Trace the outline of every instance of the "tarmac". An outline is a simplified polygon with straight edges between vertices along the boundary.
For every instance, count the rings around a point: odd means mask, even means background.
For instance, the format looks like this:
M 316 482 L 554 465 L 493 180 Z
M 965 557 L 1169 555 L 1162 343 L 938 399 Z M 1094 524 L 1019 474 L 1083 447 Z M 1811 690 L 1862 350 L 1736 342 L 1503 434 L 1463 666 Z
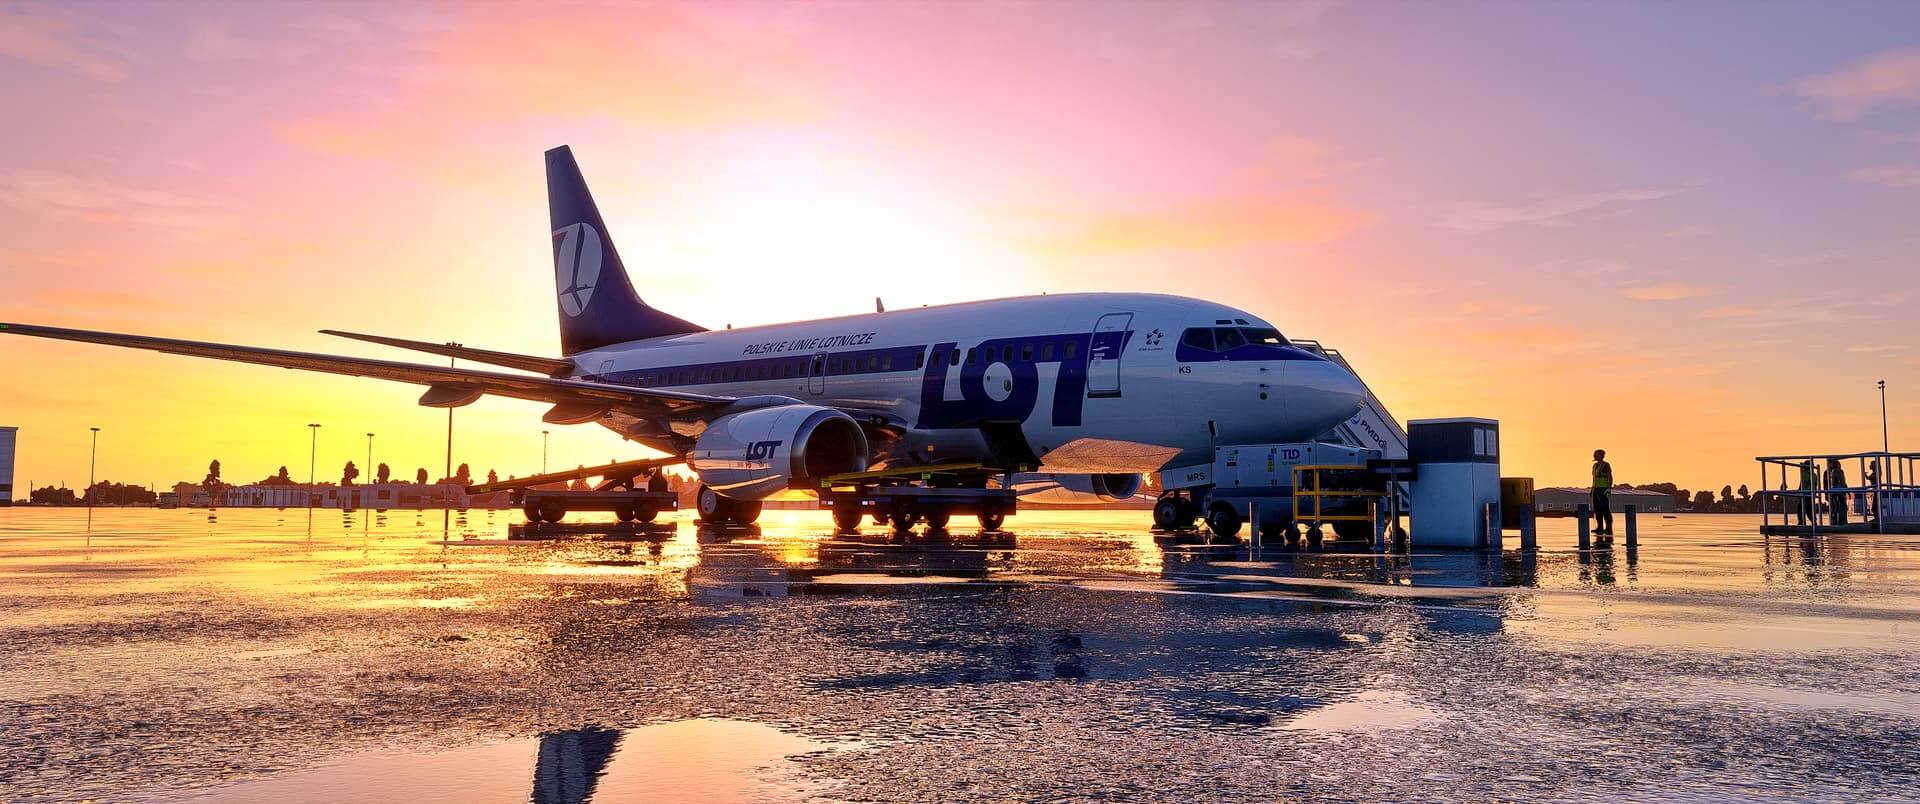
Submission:
M 584 531 L 562 539 L 509 539 L 517 512 L 467 512 L 443 535 L 440 512 L 99 509 L 0 508 L 0 798 L 10 801 L 694 801 L 1042 799 L 1418 801 L 1920 800 L 1920 536 L 1762 537 L 1757 516 L 1642 516 L 1639 548 L 1575 552 L 1572 520 L 1540 519 L 1540 552 L 1434 552 L 1179 546 L 1153 536 L 1144 511 L 1024 513 L 1008 522 L 1011 540 L 888 539 L 880 528 L 836 536 L 824 512 L 768 511 L 757 530 L 708 532 L 678 513 L 647 534 Z

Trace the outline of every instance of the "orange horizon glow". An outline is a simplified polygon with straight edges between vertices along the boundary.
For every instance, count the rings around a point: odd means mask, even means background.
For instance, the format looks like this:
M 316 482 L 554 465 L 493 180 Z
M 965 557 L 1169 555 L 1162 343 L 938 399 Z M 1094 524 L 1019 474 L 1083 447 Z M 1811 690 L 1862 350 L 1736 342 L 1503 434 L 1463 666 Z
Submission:
M 893 308 L 1045 292 L 1120 290 L 1177 293 L 1233 304 L 1344 352 L 1399 419 L 1477 415 L 1502 420 L 1508 474 L 1579 486 L 1593 448 L 1607 448 L 1619 481 L 1714 490 L 1759 482 L 1753 455 L 1879 448 L 1878 379 L 1887 379 L 1894 448 L 1920 410 L 1913 217 L 1920 189 L 1920 45 L 1915 8 L 1768 7 L 1731 21 L 1704 8 L 1377 6 L 1310 0 L 1290 3 L 796 4 L 18 4 L 0 6 L 0 98 L 22 114 L 0 137 L 0 320 L 403 359 L 404 353 L 317 334 L 328 327 L 536 354 L 556 352 L 541 151 L 572 145 L 641 294 L 656 307 L 716 329 L 865 312 L 879 295 Z M 86 485 L 90 426 L 101 426 L 98 478 L 143 485 L 199 480 L 216 458 L 228 483 L 307 473 L 310 422 L 322 423 L 314 476 L 326 481 L 373 450 L 399 477 L 442 473 L 445 412 L 416 406 L 421 388 L 77 344 L 0 337 L 0 425 L 20 426 L 15 486 Z M 538 404 L 488 398 L 456 412 L 454 463 L 520 477 L 540 470 L 542 428 L 551 431 L 550 470 L 645 455 L 594 426 L 542 426 Z

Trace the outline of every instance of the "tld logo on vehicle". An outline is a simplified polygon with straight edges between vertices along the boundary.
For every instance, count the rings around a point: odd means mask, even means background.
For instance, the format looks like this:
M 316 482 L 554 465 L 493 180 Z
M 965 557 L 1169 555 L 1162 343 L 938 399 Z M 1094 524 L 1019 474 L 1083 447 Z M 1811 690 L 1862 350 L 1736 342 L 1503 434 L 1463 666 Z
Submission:
M 745 458 L 752 460 L 770 458 L 784 441 L 778 440 L 764 440 L 750 443 L 745 451 Z

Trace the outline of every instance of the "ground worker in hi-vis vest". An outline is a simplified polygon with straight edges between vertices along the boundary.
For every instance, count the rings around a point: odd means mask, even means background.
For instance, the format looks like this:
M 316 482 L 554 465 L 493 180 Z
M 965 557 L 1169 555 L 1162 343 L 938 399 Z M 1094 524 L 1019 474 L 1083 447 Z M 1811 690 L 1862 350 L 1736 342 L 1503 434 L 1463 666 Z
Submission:
M 1610 505 L 1610 491 L 1614 481 L 1610 465 L 1605 459 L 1605 450 L 1597 449 L 1593 454 L 1594 462 L 1592 466 L 1592 505 L 1594 512 L 1596 526 L 1594 535 L 1612 535 L 1612 519 Z

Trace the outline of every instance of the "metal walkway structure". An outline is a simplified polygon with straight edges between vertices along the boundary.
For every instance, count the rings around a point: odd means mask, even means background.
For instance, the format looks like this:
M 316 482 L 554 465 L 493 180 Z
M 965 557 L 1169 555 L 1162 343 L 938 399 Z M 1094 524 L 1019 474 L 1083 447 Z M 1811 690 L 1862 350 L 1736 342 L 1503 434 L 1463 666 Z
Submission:
M 1765 456 L 1756 457 L 1762 468 L 1760 496 L 1763 534 L 1817 536 L 1826 533 L 1853 534 L 1920 534 L 1920 452 L 1880 452 Z M 1839 484 L 1829 467 L 1841 469 Z

